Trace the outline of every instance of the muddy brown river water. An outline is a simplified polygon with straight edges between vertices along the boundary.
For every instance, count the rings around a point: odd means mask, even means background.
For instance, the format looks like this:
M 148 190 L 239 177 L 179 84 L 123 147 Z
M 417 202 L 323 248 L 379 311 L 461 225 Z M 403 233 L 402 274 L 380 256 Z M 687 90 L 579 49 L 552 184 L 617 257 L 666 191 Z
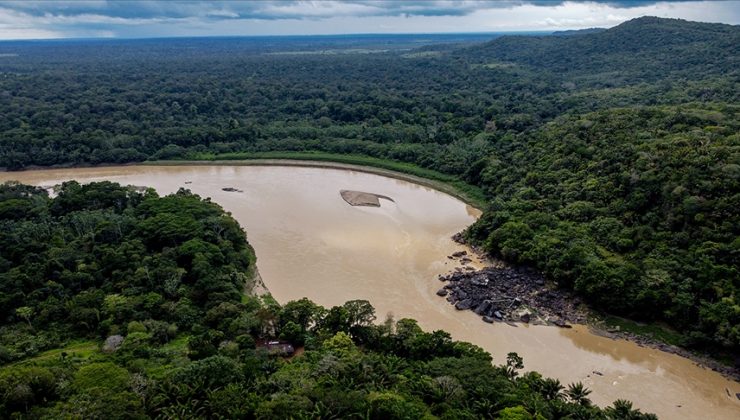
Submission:
M 367 299 L 374 305 L 381 320 L 390 312 L 396 318 L 413 317 L 427 330 L 442 329 L 451 333 L 454 339 L 473 342 L 491 352 L 496 363 L 503 363 L 507 352 L 514 351 L 524 357 L 525 367 L 559 379 L 564 384 L 580 380 L 593 391 L 592 400 L 603 407 L 620 398 L 633 401 L 637 407 L 669 419 L 740 419 L 739 383 L 731 381 L 684 358 L 647 348 L 622 340 L 612 340 L 592 334 L 582 325 L 571 329 L 526 325 L 486 324 L 470 311 L 459 312 L 434 294 L 441 286 L 436 276 L 452 269 L 454 263 L 445 257 L 464 248 L 450 240 L 450 236 L 474 222 L 481 212 L 454 198 L 435 190 L 402 180 L 356 171 L 322 168 L 270 166 L 136 166 L 28 171 L 11 173 L 0 172 L 0 181 L 15 180 L 37 185 L 53 185 L 72 178 L 82 182 L 109 180 L 125 184 L 154 187 L 161 195 L 185 187 L 220 204 L 236 218 L 245 229 L 258 257 L 258 266 L 267 287 L 280 303 L 306 296 L 324 306 L 336 305 L 352 299 Z M 379 208 L 350 206 L 339 196 L 342 189 L 372 192 L 393 198 L 396 203 L 384 200 Z M 223 192 L 222 187 L 232 187 L 242 192 Z

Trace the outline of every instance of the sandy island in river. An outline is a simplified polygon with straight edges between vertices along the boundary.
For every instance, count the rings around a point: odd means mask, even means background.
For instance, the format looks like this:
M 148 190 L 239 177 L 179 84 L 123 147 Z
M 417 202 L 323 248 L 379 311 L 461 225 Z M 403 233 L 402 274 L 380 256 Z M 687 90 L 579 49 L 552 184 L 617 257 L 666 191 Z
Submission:
M 380 198 L 395 202 L 393 199 L 387 196 L 372 193 L 348 190 L 340 190 L 340 194 L 345 201 L 349 204 L 353 206 L 361 206 L 380 207 Z

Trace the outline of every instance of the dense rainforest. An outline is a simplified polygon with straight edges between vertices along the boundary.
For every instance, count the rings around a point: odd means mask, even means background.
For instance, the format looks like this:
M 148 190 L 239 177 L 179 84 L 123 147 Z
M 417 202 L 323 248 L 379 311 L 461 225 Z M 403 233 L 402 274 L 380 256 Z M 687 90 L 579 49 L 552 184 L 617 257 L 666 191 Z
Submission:
M 375 323 L 375 311 L 367 301 L 350 301 L 341 306 L 325 309 L 304 298 L 281 306 L 269 297 L 244 294 L 255 258 L 238 223 L 215 204 L 184 190 L 167 196 L 107 182 L 82 185 L 73 181 L 62 184 L 53 199 L 41 188 L 12 183 L 0 184 L 0 283 L 2 322 L 0 326 L 0 415 L 4 418 L 71 418 L 100 419 L 181 418 L 352 418 L 384 419 L 447 418 L 548 419 L 552 418 L 653 419 L 622 399 L 602 410 L 588 400 L 589 390 L 578 382 L 567 386 L 534 372 L 522 373 L 523 359 L 511 352 L 502 365 L 492 365 L 490 355 L 474 345 L 453 341 L 445 331 L 425 332 L 410 318 Z M 265 347 L 265 341 L 279 338 L 302 349 L 302 354 L 288 358 Z
M 483 218 L 467 232 L 467 237 L 493 254 L 515 262 L 536 266 L 561 286 L 574 289 L 595 308 L 639 320 L 664 323 L 682 333 L 683 345 L 740 355 L 739 173 L 740 149 L 738 130 L 740 27 L 644 17 L 607 30 L 566 32 L 555 36 L 502 36 L 487 42 L 458 42 L 421 46 L 375 40 L 343 47 L 328 42 L 312 47 L 308 42 L 243 39 L 18 42 L 0 43 L 0 166 L 14 170 L 36 165 L 123 163 L 147 160 L 211 158 L 237 152 L 312 151 L 368 156 L 409 163 L 451 175 L 484 190 L 488 204 Z
M 466 232 L 472 240 L 505 259 L 538 267 L 556 282 L 588 298 L 596 308 L 645 320 L 664 320 L 685 332 L 685 343 L 701 347 L 737 349 L 740 342 L 740 308 L 736 299 L 740 284 L 740 136 L 740 107 L 729 105 L 623 108 L 559 118 L 534 135 L 497 141 L 480 174 L 480 183 L 492 199 L 484 216 Z

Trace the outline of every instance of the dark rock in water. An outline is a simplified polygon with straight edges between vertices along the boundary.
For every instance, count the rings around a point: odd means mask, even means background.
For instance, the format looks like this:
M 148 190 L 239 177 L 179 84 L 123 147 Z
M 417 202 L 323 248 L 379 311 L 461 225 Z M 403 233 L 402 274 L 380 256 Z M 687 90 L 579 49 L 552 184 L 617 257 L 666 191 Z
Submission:
M 474 285 L 483 287 L 488 285 L 489 281 L 486 275 L 475 275 L 470 281 L 470 283 Z
M 482 320 L 487 323 L 493 323 L 494 321 L 494 319 L 488 316 L 484 316 L 483 318 L 482 316 Z
M 560 319 L 556 319 L 558 320 L 553 321 L 553 324 L 561 328 L 572 328 L 572 326 L 566 323 L 562 320 Z
M 463 232 L 459 232 L 455 234 L 450 238 L 454 241 L 461 244 L 465 244 L 466 242 L 462 233 Z
M 532 269 L 524 267 L 488 267 L 478 270 L 467 267 L 463 269 L 457 267 L 451 272 L 438 278 L 445 283 L 443 288 L 448 290 L 446 299 L 460 310 L 470 309 L 480 316 L 489 318 L 495 321 L 509 321 L 530 323 L 539 322 L 564 328 L 572 328 L 569 324 L 580 323 L 585 320 L 582 314 L 576 306 L 570 293 L 559 289 L 553 289 L 546 285 L 544 277 Z M 462 251 L 451 255 L 459 261 L 470 258 Z M 535 311 L 537 315 L 521 310 L 524 306 Z M 540 319 L 549 319 L 546 323 Z
M 454 306 L 458 310 L 465 310 L 469 309 L 472 305 L 472 300 L 470 299 L 465 299 L 460 301 Z
M 475 308 L 474 311 L 476 314 L 481 315 L 487 314 L 489 310 L 491 305 L 489 301 L 484 301 Z
M 228 192 L 242 192 L 241 190 L 231 187 L 225 187 L 221 190 Z
M 451 256 L 455 258 L 459 258 L 467 255 L 467 251 L 460 251 L 453 253 Z
M 448 292 L 446 289 L 442 288 L 443 289 L 439 289 L 436 293 L 437 295 L 442 297 L 447 296 Z
M 602 373 L 598 371 L 593 371 L 592 373 L 599 376 L 603 376 L 603 373 Z

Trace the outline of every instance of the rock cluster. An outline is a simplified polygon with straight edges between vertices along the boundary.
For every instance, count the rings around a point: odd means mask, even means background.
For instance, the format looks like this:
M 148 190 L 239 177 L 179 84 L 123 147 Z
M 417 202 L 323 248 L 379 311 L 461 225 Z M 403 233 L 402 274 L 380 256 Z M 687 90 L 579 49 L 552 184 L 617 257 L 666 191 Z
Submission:
M 459 268 L 447 275 L 440 276 L 439 280 L 447 283 L 436 293 L 445 298 L 459 310 L 471 310 L 482 317 L 485 322 L 503 321 L 508 322 L 519 322 L 555 325 L 562 327 L 569 327 L 568 323 L 586 323 L 585 312 L 579 309 L 579 300 L 567 292 L 559 290 L 547 285 L 544 277 L 534 270 L 524 267 L 488 267 L 481 270 L 466 271 Z M 465 253 L 451 256 L 457 258 L 465 258 Z

